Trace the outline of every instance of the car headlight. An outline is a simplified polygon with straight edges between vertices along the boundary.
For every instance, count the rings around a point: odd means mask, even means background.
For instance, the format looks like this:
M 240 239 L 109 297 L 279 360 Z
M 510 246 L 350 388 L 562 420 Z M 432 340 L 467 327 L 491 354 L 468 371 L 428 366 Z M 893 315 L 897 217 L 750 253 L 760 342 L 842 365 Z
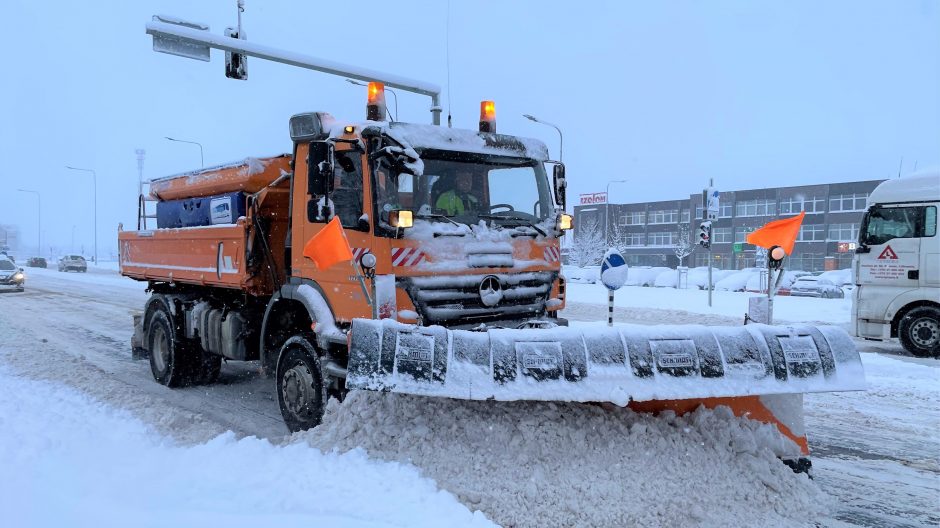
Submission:
M 25 275 L 21 272 L 17 272 L 12 276 L 12 280 L 17 282 L 21 282 L 25 279 Z

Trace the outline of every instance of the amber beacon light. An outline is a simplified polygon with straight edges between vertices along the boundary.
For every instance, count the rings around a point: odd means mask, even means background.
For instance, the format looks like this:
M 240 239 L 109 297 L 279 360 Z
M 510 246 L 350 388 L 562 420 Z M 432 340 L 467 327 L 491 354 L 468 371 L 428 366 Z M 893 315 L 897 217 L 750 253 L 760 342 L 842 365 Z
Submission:
M 386 114 L 386 105 L 384 83 L 372 81 L 368 83 L 367 120 L 374 121 L 384 121 Z
M 487 132 L 496 133 L 496 122 L 495 103 L 492 101 L 481 101 L 480 113 L 479 132 Z

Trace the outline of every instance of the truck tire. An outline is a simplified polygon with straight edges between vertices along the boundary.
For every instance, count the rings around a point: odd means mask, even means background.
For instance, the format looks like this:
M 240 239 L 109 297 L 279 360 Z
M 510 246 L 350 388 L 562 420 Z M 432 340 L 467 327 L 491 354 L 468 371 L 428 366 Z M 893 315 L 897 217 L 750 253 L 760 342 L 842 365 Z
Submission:
M 291 433 L 310 429 L 320 424 L 325 407 L 326 395 L 317 350 L 308 338 L 302 335 L 295 335 L 287 340 L 281 348 L 278 358 L 275 378 L 277 385 L 278 401 L 284 421 Z
M 899 323 L 898 332 L 899 338 L 904 349 L 913 355 L 919 357 L 928 357 L 940 354 L 940 309 L 933 307 L 926 306 L 915 308 L 906 313 Z
M 156 381 L 169 387 L 179 387 L 188 384 L 193 380 L 195 355 L 189 346 L 182 342 L 167 311 L 161 307 L 152 313 L 148 327 L 146 338 L 146 343 L 149 351 L 150 365 L 153 376 Z

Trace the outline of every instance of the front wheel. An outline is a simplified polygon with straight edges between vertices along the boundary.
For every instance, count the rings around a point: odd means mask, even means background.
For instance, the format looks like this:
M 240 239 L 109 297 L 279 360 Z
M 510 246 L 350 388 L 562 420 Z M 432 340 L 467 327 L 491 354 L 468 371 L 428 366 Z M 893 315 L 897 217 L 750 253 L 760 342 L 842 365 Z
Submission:
M 922 357 L 936 356 L 940 351 L 940 309 L 932 307 L 918 307 L 908 312 L 900 321 L 898 331 L 901 343 L 905 350 L 915 356 Z
M 317 352 L 315 348 L 307 338 L 301 335 L 296 335 L 285 342 L 280 351 L 277 364 L 276 379 L 279 404 L 283 419 L 291 433 L 310 429 L 320 424 L 324 411 L 326 399 L 325 390 Z

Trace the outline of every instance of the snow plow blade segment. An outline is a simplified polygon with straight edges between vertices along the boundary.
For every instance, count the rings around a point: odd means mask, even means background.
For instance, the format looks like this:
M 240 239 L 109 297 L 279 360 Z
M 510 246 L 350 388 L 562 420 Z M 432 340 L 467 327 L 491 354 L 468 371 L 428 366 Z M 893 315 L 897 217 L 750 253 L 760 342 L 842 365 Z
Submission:
M 608 402 L 623 406 L 632 401 L 669 400 L 758 395 L 865 390 L 865 381 L 860 356 L 846 331 L 832 326 L 784 326 L 752 325 L 733 327 L 675 326 L 624 326 L 613 328 L 492 329 L 484 331 L 451 330 L 438 326 L 420 327 L 389 320 L 355 319 L 352 324 L 346 388 L 468 399 Z

